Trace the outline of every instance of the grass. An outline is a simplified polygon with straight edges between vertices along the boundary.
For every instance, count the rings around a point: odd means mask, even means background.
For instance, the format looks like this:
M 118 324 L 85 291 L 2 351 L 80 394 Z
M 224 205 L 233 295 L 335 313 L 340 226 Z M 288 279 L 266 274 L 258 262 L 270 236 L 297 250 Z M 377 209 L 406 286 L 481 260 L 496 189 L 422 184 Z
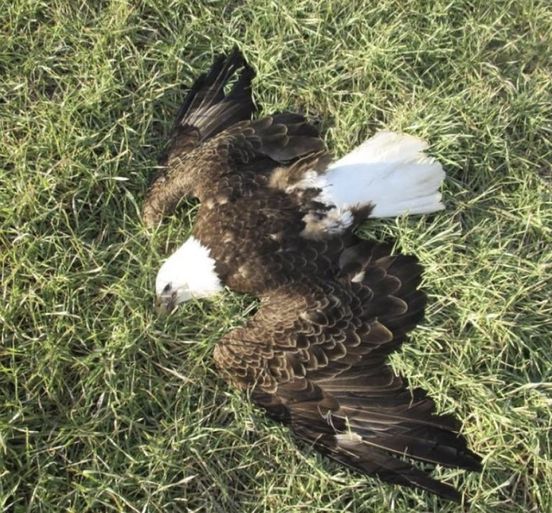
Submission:
M 329 147 L 340 155 L 377 129 L 403 130 L 429 139 L 449 177 L 444 191 L 448 210 L 431 217 L 377 221 L 362 228 L 366 237 L 394 236 L 403 250 L 417 254 L 426 266 L 425 287 L 431 299 L 427 317 L 403 351 L 394 358 L 394 365 L 435 397 L 441 411 L 458 413 L 471 446 L 485 458 L 481 475 L 438 469 L 437 474 L 467 492 L 473 512 L 518 513 L 552 511 L 550 282 L 552 208 L 550 195 L 552 98 L 550 57 L 552 16 L 546 1 L 336 1 L 177 2 L 172 0 L 80 2 L 13 0 L 0 8 L 1 129 L 0 262 L 2 276 L 0 370 L 0 506 L 11 512 L 286 512 L 459 512 L 465 509 L 416 492 L 352 474 L 307 450 L 297 450 L 287 430 L 273 423 L 217 377 L 210 358 L 216 339 L 246 318 L 250 300 L 228 293 L 215 302 L 189 304 L 167 319 L 157 319 L 152 309 L 154 276 L 162 258 L 187 236 L 194 210 L 185 206 L 153 235 L 141 227 L 139 212 L 148 180 L 182 93 L 182 86 L 207 67 L 213 54 L 238 42 L 258 73 L 255 93 L 265 112 L 290 107 L 321 118 Z

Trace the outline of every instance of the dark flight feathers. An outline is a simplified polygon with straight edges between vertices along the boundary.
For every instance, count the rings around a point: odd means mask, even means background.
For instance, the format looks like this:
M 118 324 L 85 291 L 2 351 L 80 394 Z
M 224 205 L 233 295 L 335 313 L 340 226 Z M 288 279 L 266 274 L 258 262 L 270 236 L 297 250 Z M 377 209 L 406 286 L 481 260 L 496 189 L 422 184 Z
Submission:
M 296 436 L 340 463 L 362 472 L 376 474 L 385 481 L 423 488 L 449 500 L 460 501 L 461 496 L 455 489 L 432 478 L 412 464 L 409 459 L 452 467 L 480 470 L 480 458 L 468 449 L 464 438 L 458 434 L 459 424 L 452 416 L 437 414 L 432 400 L 420 389 L 409 390 L 404 379 L 394 373 L 387 363 L 388 355 L 399 348 L 408 333 L 424 315 L 425 295 L 418 288 L 422 269 L 413 256 L 391 255 L 388 246 L 363 241 L 344 251 L 341 260 L 341 279 L 333 283 L 314 279 L 302 286 L 284 286 L 266 295 L 257 314 L 245 326 L 230 333 L 221 340 L 215 352 L 215 360 L 227 379 L 237 387 L 247 389 L 256 384 L 251 397 L 275 418 L 290 424 Z
M 200 76 L 193 84 L 175 118 L 169 153 L 181 155 L 183 146 L 188 151 L 197 145 L 239 121 L 249 119 L 255 110 L 255 106 L 252 97 L 251 82 L 255 75 L 253 69 L 247 64 L 239 51 L 235 48 L 228 56 L 220 55 L 216 58 L 209 72 Z M 237 73 L 237 78 L 229 91 L 224 91 Z

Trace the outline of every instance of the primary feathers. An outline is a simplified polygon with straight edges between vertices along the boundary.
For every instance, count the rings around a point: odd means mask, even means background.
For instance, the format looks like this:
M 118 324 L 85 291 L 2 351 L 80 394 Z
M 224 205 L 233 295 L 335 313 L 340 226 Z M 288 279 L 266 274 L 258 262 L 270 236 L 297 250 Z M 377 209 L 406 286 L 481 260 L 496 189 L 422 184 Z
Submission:
M 159 307 L 169 310 L 184 300 L 214 295 L 224 286 L 261 297 L 260 308 L 246 324 L 223 337 L 215 349 L 215 362 L 227 381 L 240 389 L 250 391 L 252 399 L 277 420 L 287 423 L 298 438 L 340 463 L 364 473 L 375 474 L 385 481 L 419 487 L 451 500 L 461 500 L 457 490 L 438 481 L 415 465 L 412 460 L 474 470 L 480 469 L 480 458 L 467 447 L 465 438 L 458 434 L 459 424 L 452 416 L 437 414 L 432 400 L 420 389 L 409 390 L 403 377 L 396 375 L 387 362 L 388 355 L 398 349 L 422 317 L 426 300 L 419 287 L 422 269 L 414 256 L 393 254 L 390 246 L 357 239 L 352 230 L 366 218 L 429 213 L 443 208 L 439 187 L 445 175 L 439 163 L 425 155 L 426 143 L 417 137 L 389 132 L 380 132 L 334 163 L 315 128 L 301 115 L 283 112 L 251 121 L 255 106 L 251 98 L 252 70 L 237 50 L 216 60 L 211 70 L 195 82 L 177 116 L 174 131 L 163 159 L 164 167 L 154 180 L 144 204 L 144 222 L 152 227 L 173 210 L 182 196 L 194 196 L 201 201 L 192 235 L 161 267 L 156 284 Z

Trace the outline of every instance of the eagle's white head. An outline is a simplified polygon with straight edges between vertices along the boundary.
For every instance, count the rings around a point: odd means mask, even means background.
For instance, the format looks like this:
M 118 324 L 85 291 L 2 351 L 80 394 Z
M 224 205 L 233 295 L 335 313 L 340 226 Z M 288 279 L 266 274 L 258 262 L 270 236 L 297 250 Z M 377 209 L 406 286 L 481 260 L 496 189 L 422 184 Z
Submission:
M 223 286 L 215 270 L 215 261 L 210 255 L 209 249 L 201 244 L 197 239 L 191 236 L 163 263 L 156 277 L 156 304 L 159 311 L 170 312 L 180 303 L 193 299 L 209 297 L 221 291 Z

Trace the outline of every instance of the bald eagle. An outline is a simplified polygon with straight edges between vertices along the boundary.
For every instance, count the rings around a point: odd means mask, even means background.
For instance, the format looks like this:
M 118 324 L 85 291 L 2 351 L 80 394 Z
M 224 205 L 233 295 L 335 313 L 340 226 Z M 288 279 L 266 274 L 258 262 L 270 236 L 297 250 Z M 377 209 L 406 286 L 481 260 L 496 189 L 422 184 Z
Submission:
M 154 226 L 186 196 L 201 200 L 192 234 L 162 265 L 156 279 L 157 303 L 162 310 L 172 310 L 177 304 L 195 298 L 208 298 L 228 288 L 260 297 L 260 307 L 247 323 L 224 336 L 215 347 L 214 361 L 227 382 L 244 391 L 273 418 L 288 424 L 296 437 L 341 464 L 389 482 L 421 488 L 449 500 L 460 501 L 461 495 L 451 486 L 433 479 L 412 460 L 479 471 L 481 458 L 469 449 L 455 417 L 436 413 L 434 403 L 421 388 L 409 389 L 405 380 L 388 365 L 388 355 L 397 350 L 423 316 L 426 297 L 418 288 L 423 270 L 415 256 L 392 253 L 392 246 L 359 239 L 354 232 L 359 223 L 371 218 L 430 213 L 443 208 L 439 188 L 445 176 L 440 163 L 424 154 L 427 144 L 415 136 L 381 131 L 339 160 L 331 159 L 315 127 L 301 115 L 285 112 L 251 120 L 255 110 L 251 82 L 255 74 L 238 50 L 216 58 L 209 72 L 196 79 L 176 117 L 173 131 L 162 160 L 163 165 L 147 193 L 142 216 L 147 226 Z

